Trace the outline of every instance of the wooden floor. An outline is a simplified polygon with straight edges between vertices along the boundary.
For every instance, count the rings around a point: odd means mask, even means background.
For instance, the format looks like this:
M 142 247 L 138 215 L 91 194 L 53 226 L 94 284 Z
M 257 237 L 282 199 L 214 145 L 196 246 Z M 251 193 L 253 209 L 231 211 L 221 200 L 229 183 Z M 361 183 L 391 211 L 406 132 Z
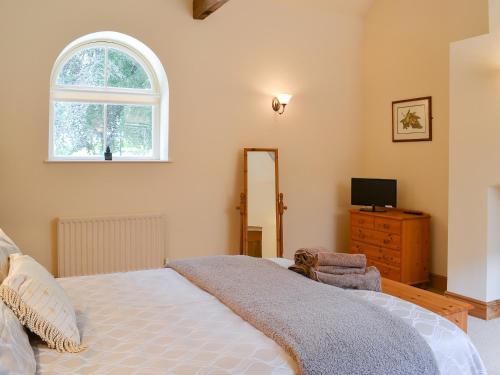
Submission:
M 413 303 L 429 310 L 453 322 L 467 333 L 468 312 L 474 307 L 472 305 L 452 298 L 444 296 L 425 290 L 421 289 L 398 282 L 384 278 L 382 281 L 382 291 L 385 293 Z

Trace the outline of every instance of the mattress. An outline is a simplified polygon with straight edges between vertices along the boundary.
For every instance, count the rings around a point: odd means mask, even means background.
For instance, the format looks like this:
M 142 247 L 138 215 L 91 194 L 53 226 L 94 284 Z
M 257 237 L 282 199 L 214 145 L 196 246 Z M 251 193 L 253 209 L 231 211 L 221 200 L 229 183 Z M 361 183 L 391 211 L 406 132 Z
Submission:
M 156 270 L 58 279 L 74 304 L 83 342 L 88 345 L 88 349 L 78 354 L 62 354 L 47 348 L 41 343 L 33 343 L 37 366 L 37 374 L 172 374 L 209 375 L 236 374 L 275 375 L 298 374 L 298 365 L 273 341 L 244 321 L 214 297 L 195 286 L 171 269 Z M 435 354 L 442 374 L 487 374 L 479 356 L 466 334 L 450 322 L 415 305 L 381 293 L 358 291 L 348 291 L 383 307 L 417 329 L 429 344 Z M 364 316 L 361 310 L 360 319 Z

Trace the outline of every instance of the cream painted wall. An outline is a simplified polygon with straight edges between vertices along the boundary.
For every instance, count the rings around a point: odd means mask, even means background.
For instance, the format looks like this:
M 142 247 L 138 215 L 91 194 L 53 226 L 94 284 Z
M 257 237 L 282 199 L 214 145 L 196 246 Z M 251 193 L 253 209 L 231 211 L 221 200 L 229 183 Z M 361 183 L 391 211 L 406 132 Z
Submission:
M 53 270 L 54 236 L 54 219 L 58 217 L 165 211 L 168 218 L 170 256 L 174 258 L 237 252 L 239 240 L 238 213 L 235 209 L 242 186 L 242 147 L 279 147 L 281 186 L 289 209 L 285 216 L 285 255 L 290 256 L 297 247 L 319 244 L 340 250 L 346 249 L 348 233 L 347 216 L 350 177 L 360 172 L 360 136 L 362 13 L 370 1 L 337 1 L 315 0 L 310 2 L 274 0 L 231 1 L 204 22 L 193 21 L 191 14 L 192 0 L 150 0 L 143 2 L 128 0 L 48 1 L 0 0 L 0 72 L 0 226 L 19 243 L 23 250 Z M 80 36 L 100 30 L 113 30 L 134 36 L 154 50 L 164 64 L 171 86 L 171 164 L 44 164 L 47 155 L 49 79 L 53 62 L 65 45 Z M 296 96 L 282 117 L 271 111 L 271 97 L 278 92 L 291 92 Z
M 500 299 L 500 152 L 500 128 L 498 122 L 500 115 L 500 33 L 496 32 L 491 34 L 457 42 L 452 45 L 450 64 L 451 68 L 450 97 L 451 121 L 450 130 L 450 200 L 448 289 L 455 293 L 487 302 Z
M 399 207 L 426 211 L 432 215 L 431 242 L 432 259 L 431 272 L 442 275 L 447 275 L 448 195 L 449 88 L 449 46 L 450 42 L 488 32 L 488 0 L 376 0 L 366 17 L 364 48 L 363 88 L 364 92 L 363 121 L 363 172 L 366 177 L 398 178 Z M 418 97 L 433 96 L 433 142 L 392 143 L 391 132 L 391 101 Z

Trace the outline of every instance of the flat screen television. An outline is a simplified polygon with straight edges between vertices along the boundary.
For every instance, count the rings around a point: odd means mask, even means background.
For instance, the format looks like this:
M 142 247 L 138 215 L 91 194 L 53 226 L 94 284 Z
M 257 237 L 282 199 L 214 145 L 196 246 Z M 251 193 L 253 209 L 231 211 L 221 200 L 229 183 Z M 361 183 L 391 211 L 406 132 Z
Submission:
M 388 206 L 397 207 L 397 180 L 391 179 L 379 179 L 357 178 L 352 178 L 351 185 L 351 204 L 354 205 L 369 206 L 369 208 L 362 208 L 363 211 L 384 212 L 385 211 L 382 207 Z

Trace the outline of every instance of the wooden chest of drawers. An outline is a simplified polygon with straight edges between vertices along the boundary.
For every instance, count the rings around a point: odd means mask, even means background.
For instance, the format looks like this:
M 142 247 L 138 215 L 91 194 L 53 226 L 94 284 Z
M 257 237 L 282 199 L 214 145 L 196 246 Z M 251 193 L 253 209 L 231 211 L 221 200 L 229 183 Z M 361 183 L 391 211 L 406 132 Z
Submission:
M 417 284 L 429 281 L 429 238 L 430 216 L 425 214 L 420 216 L 407 214 L 400 210 L 389 210 L 383 213 L 371 212 L 364 212 L 354 209 L 350 210 L 350 252 L 366 254 L 369 265 L 377 267 L 383 277 L 408 284 Z

